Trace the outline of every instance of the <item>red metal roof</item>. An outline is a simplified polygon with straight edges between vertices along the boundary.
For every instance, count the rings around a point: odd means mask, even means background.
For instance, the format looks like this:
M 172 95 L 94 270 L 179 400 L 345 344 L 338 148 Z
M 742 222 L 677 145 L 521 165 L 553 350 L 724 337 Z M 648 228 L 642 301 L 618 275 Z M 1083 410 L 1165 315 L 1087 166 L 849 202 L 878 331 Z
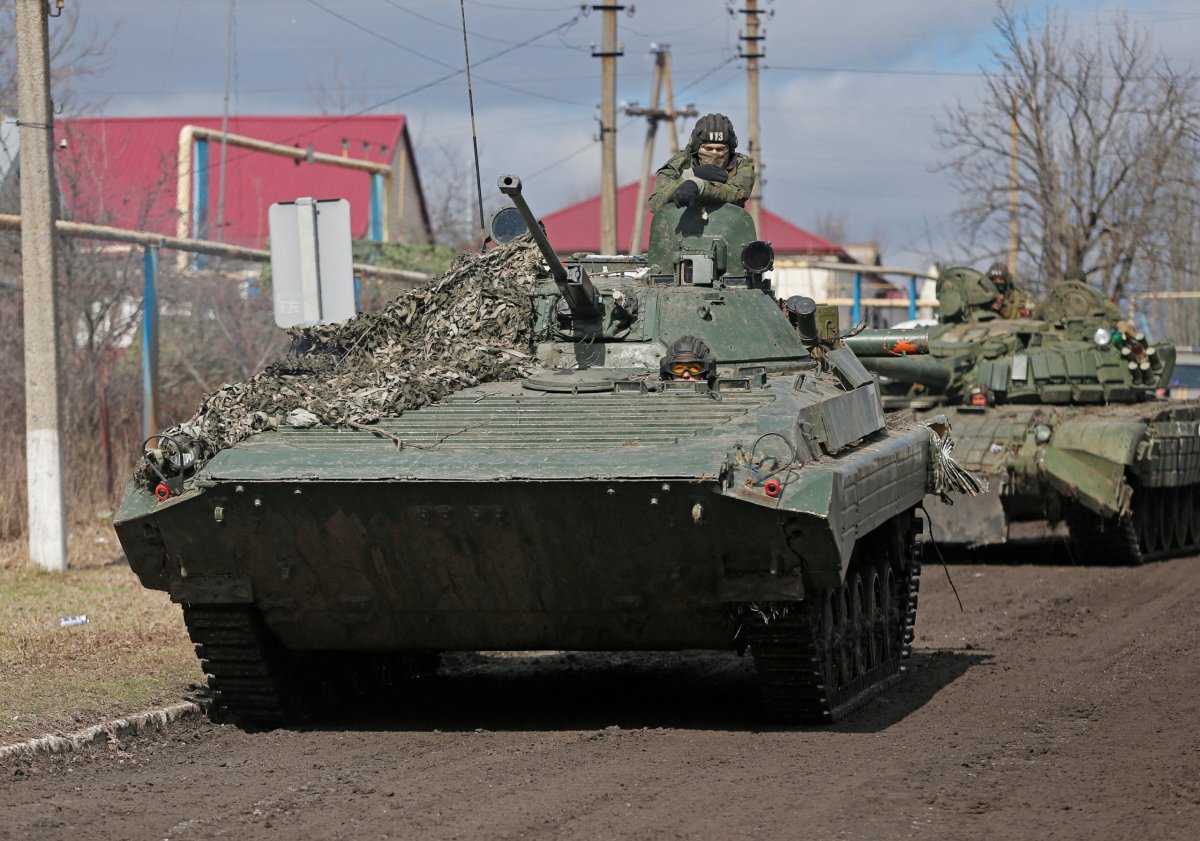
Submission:
M 76 221 L 175 234 L 179 131 L 185 124 L 220 130 L 221 117 L 202 117 L 122 118 L 69 119 L 56 122 L 56 141 L 68 140 L 57 153 L 56 166 L 65 202 L 64 215 Z M 304 197 L 346 199 L 350 201 L 352 233 L 358 239 L 368 232 L 370 173 L 300 162 L 228 145 L 226 155 L 223 241 L 263 249 L 268 236 L 268 209 L 272 203 Z M 401 115 L 348 117 L 316 116 L 230 116 L 229 133 L 341 155 L 343 139 L 347 140 L 346 156 L 383 162 L 391 159 L 398 143 L 407 141 L 404 135 L 405 118 Z M 209 239 L 216 239 L 220 150 L 219 141 L 209 141 Z
M 598 252 L 600 245 L 600 197 L 595 196 L 542 217 L 549 239 L 559 253 Z M 808 254 L 841 256 L 844 252 L 842 247 L 801 229 L 763 207 L 761 215 L 763 230 L 758 233 L 761 238 L 771 242 L 777 255 Z M 617 197 L 618 251 L 629 251 L 639 184 L 634 182 L 618 188 Z M 647 250 L 651 215 L 647 209 L 647 215 L 640 252 Z

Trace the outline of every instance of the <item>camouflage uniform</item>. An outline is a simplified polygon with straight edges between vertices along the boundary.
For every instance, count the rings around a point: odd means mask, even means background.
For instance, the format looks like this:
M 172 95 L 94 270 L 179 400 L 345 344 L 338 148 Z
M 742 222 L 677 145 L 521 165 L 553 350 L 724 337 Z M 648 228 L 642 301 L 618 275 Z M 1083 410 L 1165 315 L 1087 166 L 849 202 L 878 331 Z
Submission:
M 1024 292 L 1010 284 L 1004 296 L 998 311 L 1001 319 L 1016 319 L 1029 317 L 1032 307 L 1032 301 Z
M 671 201 L 673 192 L 688 178 L 696 179 L 701 190 L 699 199 L 703 202 L 712 204 L 723 203 L 735 203 L 743 206 L 750 196 L 756 177 L 754 163 L 747 155 L 731 153 L 729 162 L 724 168 L 728 174 L 728 182 L 720 183 L 697 178 L 691 170 L 701 164 L 692 143 L 674 156 L 657 171 L 654 189 L 648 201 L 649 209 L 654 213 Z

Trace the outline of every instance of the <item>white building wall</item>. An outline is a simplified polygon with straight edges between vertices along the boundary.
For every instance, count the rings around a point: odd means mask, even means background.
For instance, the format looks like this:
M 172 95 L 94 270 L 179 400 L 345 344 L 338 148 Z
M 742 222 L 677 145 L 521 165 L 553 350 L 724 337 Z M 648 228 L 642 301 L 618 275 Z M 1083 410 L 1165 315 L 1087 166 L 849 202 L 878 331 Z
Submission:
M 776 257 L 774 269 L 767 275 L 771 278 L 775 297 L 786 299 L 794 295 L 802 295 L 821 302 L 830 297 L 835 287 L 835 273 L 828 270 L 802 267 L 802 263 L 812 258 L 789 259 Z

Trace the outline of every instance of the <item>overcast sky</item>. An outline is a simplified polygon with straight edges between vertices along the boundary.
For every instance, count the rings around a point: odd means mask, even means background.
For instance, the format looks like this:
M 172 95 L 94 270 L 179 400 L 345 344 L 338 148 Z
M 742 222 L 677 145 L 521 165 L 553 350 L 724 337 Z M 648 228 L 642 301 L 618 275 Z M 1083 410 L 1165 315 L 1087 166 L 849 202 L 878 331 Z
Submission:
M 945 178 L 934 170 L 939 158 L 932 124 L 948 104 L 978 97 L 981 68 L 992 66 L 994 2 L 987 0 L 846 0 L 841 2 L 759 0 L 774 15 L 766 20 L 766 65 L 761 77 L 765 207 L 808 229 L 823 215 L 844 216 L 850 239 L 880 241 L 888 264 L 924 266 L 930 247 L 948 250 L 949 213 L 958 199 Z M 464 75 L 435 82 L 463 66 L 458 0 L 238 0 L 234 5 L 230 114 L 306 114 L 326 111 L 406 114 L 426 181 L 443 145 L 465 168 L 470 159 L 470 128 Z M 601 40 L 601 15 L 564 0 L 466 0 L 485 194 L 502 171 L 522 175 L 534 212 L 545 213 L 598 192 L 600 155 L 596 135 L 601 68 L 590 47 Z M 81 32 L 111 32 L 105 72 L 81 83 L 76 101 L 109 116 L 220 115 L 224 106 L 228 0 L 67 0 L 79 10 Z M 745 5 L 724 0 L 645 0 L 619 18 L 618 100 L 647 103 L 655 42 L 671 44 L 677 103 L 728 114 L 745 138 L 745 69 L 737 54 L 742 15 L 728 12 Z M 1200 62 L 1200 9 L 1194 0 L 1131 0 L 1120 6 L 1180 68 Z M 637 178 L 645 132 L 644 119 L 620 118 L 618 165 L 621 184 Z M 1111 19 L 1116 3 L 1067 0 L 1052 5 L 1082 27 Z M 979 254 L 940 254 L 945 260 L 979 259 Z M 660 130 L 657 160 L 670 155 Z

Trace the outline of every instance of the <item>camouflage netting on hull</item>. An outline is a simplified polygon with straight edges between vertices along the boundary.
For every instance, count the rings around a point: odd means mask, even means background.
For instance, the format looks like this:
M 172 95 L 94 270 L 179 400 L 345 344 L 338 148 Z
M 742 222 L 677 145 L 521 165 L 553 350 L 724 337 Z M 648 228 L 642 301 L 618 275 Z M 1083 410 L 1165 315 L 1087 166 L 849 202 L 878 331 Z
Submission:
M 360 315 L 340 323 L 292 328 L 293 350 L 248 380 L 226 384 L 205 398 L 193 418 L 165 432 L 194 438 L 209 456 L 258 432 L 283 426 L 360 426 L 428 404 L 458 390 L 489 381 L 525 376 L 531 364 L 532 322 L 529 292 L 542 257 L 530 238 L 523 237 L 509 244 L 480 254 L 463 254 L 445 275 L 426 286 L 403 293 L 380 311 Z

